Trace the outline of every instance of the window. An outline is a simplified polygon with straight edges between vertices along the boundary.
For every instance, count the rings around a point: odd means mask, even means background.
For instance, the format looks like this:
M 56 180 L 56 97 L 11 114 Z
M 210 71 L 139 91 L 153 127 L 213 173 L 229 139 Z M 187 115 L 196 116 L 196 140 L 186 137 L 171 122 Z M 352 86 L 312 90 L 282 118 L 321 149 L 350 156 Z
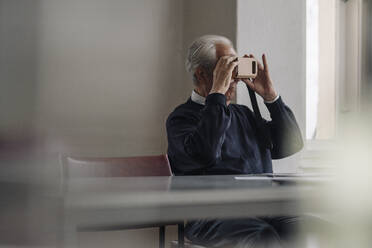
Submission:
M 342 127 L 343 120 L 351 113 L 357 111 L 359 107 L 361 55 L 360 51 L 361 45 L 361 16 L 362 0 L 307 0 L 306 37 L 306 120 L 306 140 L 331 140 L 336 138 Z

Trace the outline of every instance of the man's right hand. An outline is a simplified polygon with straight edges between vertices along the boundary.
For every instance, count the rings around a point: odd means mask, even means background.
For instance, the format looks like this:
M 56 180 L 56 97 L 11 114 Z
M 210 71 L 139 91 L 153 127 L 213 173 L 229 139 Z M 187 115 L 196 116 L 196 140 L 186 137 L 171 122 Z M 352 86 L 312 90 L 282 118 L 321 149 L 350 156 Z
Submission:
M 229 88 L 231 82 L 232 74 L 234 69 L 238 64 L 237 60 L 235 62 L 236 57 L 234 56 L 223 56 L 218 61 L 213 73 L 213 83 L 212 88 L 209 94 L 216 93 L 218 93 L 225 94 Z

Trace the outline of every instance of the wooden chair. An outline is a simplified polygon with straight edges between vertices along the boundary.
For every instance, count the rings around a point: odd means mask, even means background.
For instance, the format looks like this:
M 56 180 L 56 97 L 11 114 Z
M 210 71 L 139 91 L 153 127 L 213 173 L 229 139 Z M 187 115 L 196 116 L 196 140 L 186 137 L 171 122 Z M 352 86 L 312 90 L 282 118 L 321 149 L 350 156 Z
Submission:
M 156 156 L 128 157 L 117 157 L 95 158 L 80 157 L 66 156 L 62 156 L 63 174 L 65 178 L 82 177 L 125 177 L 148 176 L 171 176 L 172 174 L 167 156 L 168 155 L 160 155 Z
M 115 157 L 97 158 L 85 157 L 65 156 L 61 155 L 62 175 L 62 183 L 71 178 L 90 177 L 125 177 L 148 176 L 171 176 L 172 174 L 169 162 L 167 155 L 132 157 Z M 165 247 L 165 225 L 178 225 L 178 247 L 184 247 L 184 223 L 168 223 L 166 224 L 139 226 L 132 226 L 122 227 L 119 229 L 129 229 L 153 227 L 159 227 L 159 247 Z M 83 231 L 97 231 L 97 229 L 90 229 L 85 227 Z

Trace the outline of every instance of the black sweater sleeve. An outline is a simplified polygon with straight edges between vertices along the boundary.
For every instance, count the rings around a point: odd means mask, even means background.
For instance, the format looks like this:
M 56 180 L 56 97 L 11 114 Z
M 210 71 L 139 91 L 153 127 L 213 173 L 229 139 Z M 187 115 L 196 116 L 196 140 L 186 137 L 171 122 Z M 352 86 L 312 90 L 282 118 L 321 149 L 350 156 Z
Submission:
M 206 167 L 213 165 L 218 157 L 221 155 L 221 148 L 225 137 L 225 133 L 231 122 L 231 116 L 226 104 L 226 97 L 221 94 L 215 93 L 207 96 L 205 106 L 201 111 L 200 118 L 196 118 L 187 114 L 187 112 L 172 113 L 166 122 L 169 147 L 173 148 L 172 149 L 171 153 L 180 158 L 185 157 L 201 164 Z M 189 170 L 193 170 L 195 168 L 188 168 Z
M 303 148 L 303 142 L 302 135 L 294 115 L 288 106 L 287 107 L 279 96 L 279 99 L 273 103 L 265 103 L 268 109 L 272 120 L 267 122 L 270 132 L 271 138 L 273 145 L 271 152 L 271 157 L 274 159 L 280 159 L 291 155 L 299 151 Z

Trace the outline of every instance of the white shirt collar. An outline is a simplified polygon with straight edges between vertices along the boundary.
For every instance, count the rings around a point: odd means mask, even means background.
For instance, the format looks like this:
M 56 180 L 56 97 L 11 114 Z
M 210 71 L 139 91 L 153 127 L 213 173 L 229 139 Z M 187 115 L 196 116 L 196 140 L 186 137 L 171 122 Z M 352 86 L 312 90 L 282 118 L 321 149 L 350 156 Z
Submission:
M 201 105 L 205 105 L 206 98 L 202 96 L 195 92 L 195 90 L 193 90 L 191 96 L 191 100 L 196 103 Z

